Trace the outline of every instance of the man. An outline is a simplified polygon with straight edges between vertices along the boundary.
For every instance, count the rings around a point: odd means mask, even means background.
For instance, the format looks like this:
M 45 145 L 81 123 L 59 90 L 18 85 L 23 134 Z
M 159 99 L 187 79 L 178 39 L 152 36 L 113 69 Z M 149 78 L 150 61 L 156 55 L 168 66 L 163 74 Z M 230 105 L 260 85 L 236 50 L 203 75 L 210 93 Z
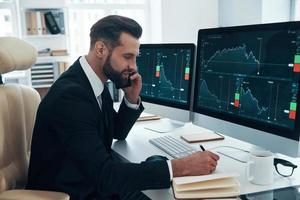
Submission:
M 103 18 L 92 26 L 90 34 L 90 49 L 88 55 L 80 57 L 53 85 L 39 106 L 33 136 L 27 188 L 61 191 L 70 195 L 72 200 L 78 200 L 123 198 L 128 193 L 149 189 L 169 188 L 172 177 L 187 175 L 196 175 L 212 173 L 217 164 L 218 156 L 210 152 L 200 152 L 184 158 L 168 161 L 143 162 L 139 164 L 123 162 L 116 158 L 111 149 L 112 139 L 124 140 L 133 125 L 143 110 L 139 95 L 142 85 L 142 81 L 136 67 L 136 58 L 139 53 L 139 39 L 142 33 L 142 29 L 138 23 L 131 19 L 115 15 Z M 109 79 L 114 82 L 116 86 L 123 89 L 125 95 L 117 114 L 113 108 L 113 102 L 104 83 Z

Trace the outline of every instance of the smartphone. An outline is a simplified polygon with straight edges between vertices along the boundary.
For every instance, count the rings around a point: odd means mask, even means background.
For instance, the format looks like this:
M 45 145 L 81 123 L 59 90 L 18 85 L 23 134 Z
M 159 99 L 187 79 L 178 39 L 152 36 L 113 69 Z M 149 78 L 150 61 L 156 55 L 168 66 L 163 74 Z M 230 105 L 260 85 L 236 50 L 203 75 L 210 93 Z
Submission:
M 126 87 L 130 87 L 132 84 L 132 80 L 130 78 L 131 76 L 137 73 L 138 72 L 132 72 L 128 75 L 127 84 L 123 87 L 125 88 Z
M 133 72 L 129 72 L 127 79 L 125 84 L 120 85 L 116 84 L 115 85 L 117 89 L 129 87 L 132 85 L 132 82 L 130 78 L 130 77 L 138 72 L 134 71 Z

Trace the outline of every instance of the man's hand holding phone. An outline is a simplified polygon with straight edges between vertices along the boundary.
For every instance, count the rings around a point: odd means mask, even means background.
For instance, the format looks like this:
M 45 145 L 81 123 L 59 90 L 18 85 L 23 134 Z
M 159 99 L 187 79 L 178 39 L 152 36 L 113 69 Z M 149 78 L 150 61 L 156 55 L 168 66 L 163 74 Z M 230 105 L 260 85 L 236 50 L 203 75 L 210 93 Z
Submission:
M 139 99 L 140 92 L 142 87 L 142 78 L 140 74 L 136 71 L 132 72 L 130 72 L 128 76 L 128 87 L 122 88 L 123 92 L 124 91 L 126 99 L 131 103 L 133 104 L 137 104 Z

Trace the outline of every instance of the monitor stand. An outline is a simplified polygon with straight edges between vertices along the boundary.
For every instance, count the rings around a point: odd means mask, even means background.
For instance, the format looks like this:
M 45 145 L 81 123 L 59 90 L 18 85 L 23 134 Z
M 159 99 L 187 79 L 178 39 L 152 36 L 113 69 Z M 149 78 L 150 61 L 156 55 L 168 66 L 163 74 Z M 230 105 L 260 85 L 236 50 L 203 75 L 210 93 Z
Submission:
M 224 156 L 228 157 L 239 162 L 243 163 L 247 163 L 249 160 L 249 152 L 244 151 L 235 149 L 228 149 L 220 147 L 221 148 L 217 148 L 215 151 L 220 154 Z
M 215 149 L 215 151 L 218 153 L 225 156 L 237 161 L 244 163 L 246 163 L 249 161 L 250 157 L 250 151 L 252 150 L 245 150 L 237 147 L 229 146 L 220 146 Z M 263 151 L 267 151 L 269 150 L 253 145 L 251 149 L 254 150 Z
M 147 124 L 144 128 L 155 132 L 162 133 L 166 133 L 172 131 L 177 128 L 182 127 L 186 124 L 185 123 L 180 121 L 172 120 L 164 118 L 165 119 L 161 119 L 154 122 L 151 122 L 151 124 Z

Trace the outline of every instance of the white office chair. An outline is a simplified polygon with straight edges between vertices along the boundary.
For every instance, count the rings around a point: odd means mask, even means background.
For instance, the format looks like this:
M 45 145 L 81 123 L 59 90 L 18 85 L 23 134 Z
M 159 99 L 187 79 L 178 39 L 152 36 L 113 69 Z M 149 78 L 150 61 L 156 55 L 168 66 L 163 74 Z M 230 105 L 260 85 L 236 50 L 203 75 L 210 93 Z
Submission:
M 0 200 L 22 200 L 69 200 L 69 195 L 59 192 L 44 191 L 24 190 L 27 179 L 27 174 L 31 141 L 37 108 L 40 101 L 40 96 L 35 90 L 29 87 L 16 84 L 3 84 L 0 79 Z M 0 75 L 15 70 L 24 70 L 29 68 L 35 63 L 37 55 L 36 49 L 28 43 L 17 38 L 9 37 L 0 37 Z

